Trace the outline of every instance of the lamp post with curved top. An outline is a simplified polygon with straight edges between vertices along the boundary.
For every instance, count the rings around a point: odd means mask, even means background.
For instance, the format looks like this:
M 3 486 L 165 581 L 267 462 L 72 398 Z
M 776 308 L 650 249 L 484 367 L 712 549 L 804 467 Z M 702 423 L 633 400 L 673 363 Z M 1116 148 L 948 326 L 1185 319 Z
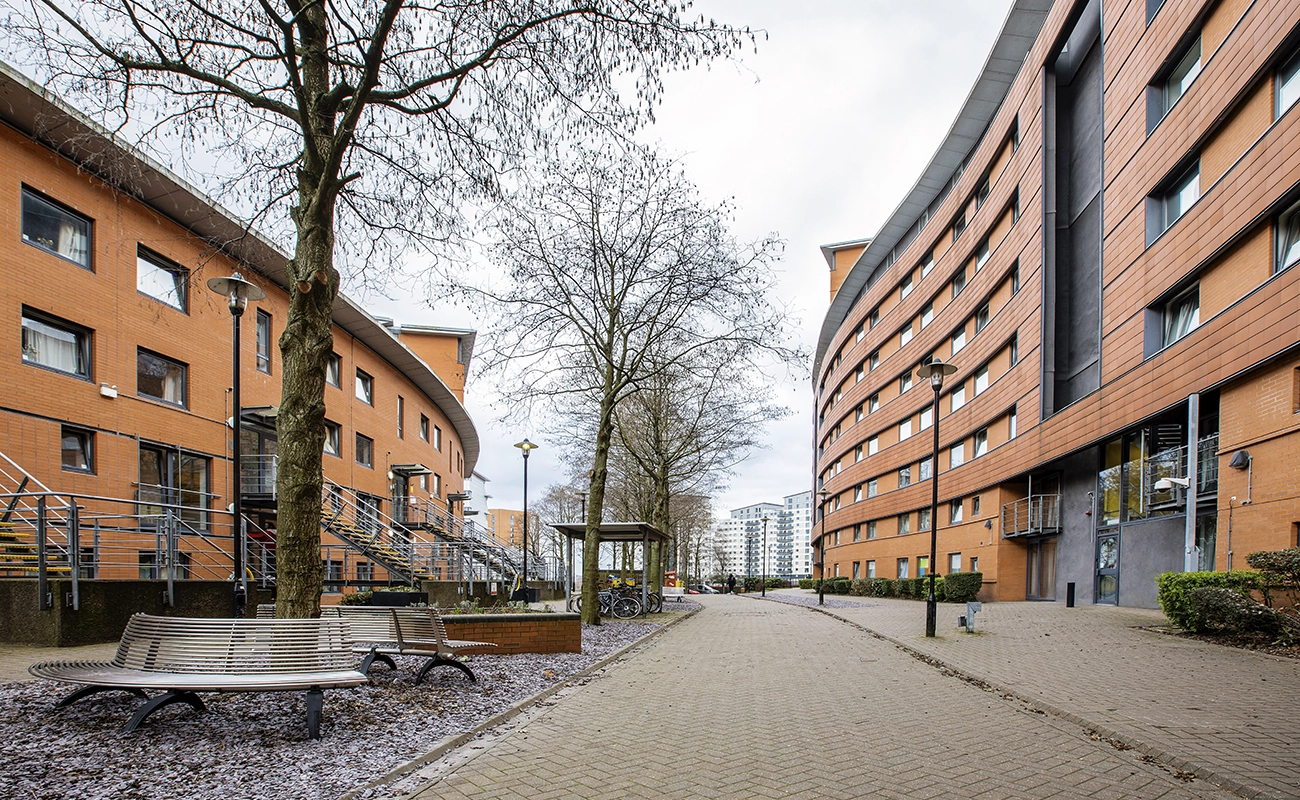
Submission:
M 935 593 L 935 580 L 937 552 L 937 533 L 939 425 L 939 398 L 945 377 L 956 372 L 956 367 L 935 359 L 918 367 L 916 374 L 918 378 L 929 381 L 933 390 L 933 439 L 931 479 L 932 487 L 930 513 L 930 552 L 928 568 L 928 592 L 926 606 L 926 637 L 936 637 L 937 607 Z
M 763 525 L 762 546 L 762 581 L 761 596 L 765 597 L 766 592 L 767 570 L 767 530 L 769 519 L 768 515 L 764 515 L 761 520 Z
M 830 492 L 824 489 L 817 492 L 818 500 L 818 510 L 821 516 L 821 536 L 819 537 L 820 547 L 821 578 L 818 584 L 819 605 L 824 605 L 824 588 L 826 580 L 826 570 L 825 553 L 826 549 L 825 536 L 825 501 Z
M 226 297 L 233 322 L 232 433 L 233 438 L 232 455 L 232 500 L 231 507 L 233 522 L 232 529 L 234 586 L 232 600 L 232 616 L 241 617 L 245 602 L 241 497 L 242 489 L 241 459 L 242 455 L 241 396 L 241 318 L 250 300 L 257 301 L 266 298 L 265 292 L 254 284 L 244 279 L 238 271 L 227 277 L 217 277 L 207 280 L 207 286 L 215 293 Z
M 522 568 L 522 577 L 519 587 L 511 596 L 512 601 L 521 600 L 528 603 L 530 597 L 528 587 L 528 507 L 527 503 L 528 495 L 528 458 L 531 451 L 540 447 L 526 438 L 521 442 L 514 445 L 522 450 L 523 458 L 523 522 L 522 543 L 523 547 Z

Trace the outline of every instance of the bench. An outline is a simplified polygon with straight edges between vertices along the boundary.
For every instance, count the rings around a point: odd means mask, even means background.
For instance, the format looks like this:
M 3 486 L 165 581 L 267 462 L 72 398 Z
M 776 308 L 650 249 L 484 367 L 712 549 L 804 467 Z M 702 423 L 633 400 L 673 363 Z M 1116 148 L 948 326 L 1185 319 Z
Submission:
M 450 666 L 463 671 L 472 681 L 477 682 L 475 674 L 458 656 L 468 652 L 496 647 L 496 643 L 449 639 L 442 618 L 434 608 L 398 607 L 335 606 L 322 609 L 322 615 L 338 616 L 351 622 L 355 652 L 366 654 L 358 670 L 365 674 L 376 660 L 396 670 L 394 655 L 421 657 L 429 659 L 416 676 L 414 683 L 418 686 L 434 666 Z
M 664 600 L 682 601 L 685 597 L 685 589 L 682 587 L 670 587 L 664 586 L 661 593 Z
M 123 729 L 131 733 L 155 710 L 182 701 L 199 712 L 207 709 L 197 692 L 306 691 L 308 737 L 318 740 L 324 689 L 356 687 L 369 681 L 364 673 L 352 668 L 354 639 L 347 619 L 270 620 L 176 618 L 136 614 L 131 617 L 112 661 L 53 661 L 30 666 L 32 676 L 83 686 L 56 704 L 61 708 L 98 692 L 120 690 L 147 698 Z M 164 693 L 149 699 L 144 690 L 159 690 Z

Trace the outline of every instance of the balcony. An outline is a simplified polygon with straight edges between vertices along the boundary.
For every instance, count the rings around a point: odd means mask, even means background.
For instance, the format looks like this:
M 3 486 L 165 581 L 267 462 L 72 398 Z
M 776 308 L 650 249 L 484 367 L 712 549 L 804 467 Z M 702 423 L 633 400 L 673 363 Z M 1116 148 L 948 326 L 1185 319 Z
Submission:
M 1060 495 L 1035 495 L 1003 505 L 1001 515 L 1001 528 L 1003 538 L 1013 538 L 1056 534 L 1060 534 Z

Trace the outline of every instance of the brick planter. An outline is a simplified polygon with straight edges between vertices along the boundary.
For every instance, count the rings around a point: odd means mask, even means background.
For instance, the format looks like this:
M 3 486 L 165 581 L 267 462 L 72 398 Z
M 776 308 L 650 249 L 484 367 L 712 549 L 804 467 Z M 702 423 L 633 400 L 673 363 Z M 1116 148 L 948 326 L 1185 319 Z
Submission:
M 490 654 L 499 654 L 581 652 L 581 628 L 580 615 L 575 613 L 528 613 L 522 614 L 443 614 L 449 638 L 497 643 L 498 648 L 491 650 Z

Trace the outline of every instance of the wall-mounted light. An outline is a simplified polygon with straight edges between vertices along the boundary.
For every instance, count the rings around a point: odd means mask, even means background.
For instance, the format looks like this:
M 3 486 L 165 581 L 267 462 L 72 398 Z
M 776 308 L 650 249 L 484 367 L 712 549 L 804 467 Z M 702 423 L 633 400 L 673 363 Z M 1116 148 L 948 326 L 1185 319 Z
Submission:
M 1155 491 L 1160 492 L 1170 491 L 1176 486 L 1186 489 L 1190 486 L 1190 478 L 1165 477 L 1156 481 L 1153 487 Z
M 1242 501 L 1241 505 L 1251 504 L 1251 493 L 1253 474 L 1253 458 L 1246 449 L 1241 449 L 1234 452 L 1228 463 L 1229 467 L 1236 470 L 1243 470 L 1247 471 L 1247 494 L 1246 499 Z

